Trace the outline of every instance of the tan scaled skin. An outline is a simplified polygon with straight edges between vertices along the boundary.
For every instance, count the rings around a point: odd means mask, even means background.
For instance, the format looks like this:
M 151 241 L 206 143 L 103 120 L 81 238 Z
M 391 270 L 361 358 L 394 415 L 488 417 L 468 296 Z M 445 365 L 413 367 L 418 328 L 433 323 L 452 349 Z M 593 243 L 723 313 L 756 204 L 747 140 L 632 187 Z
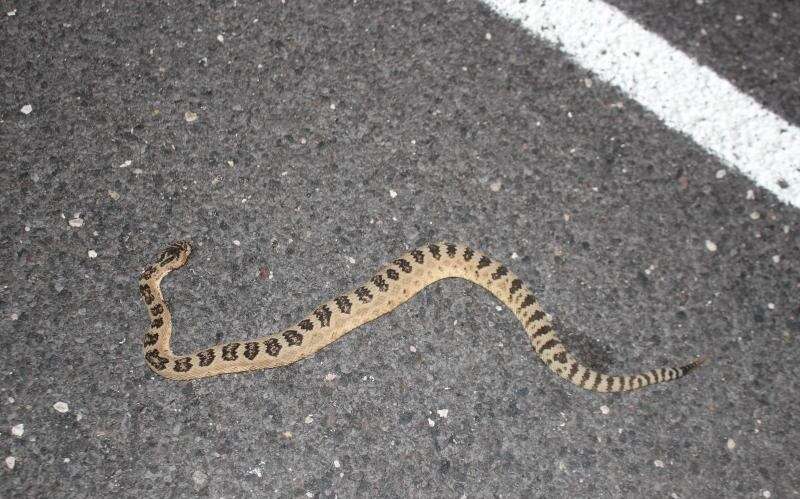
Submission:
M 144 353 L 148 366 L 155 372 L 169 379 L 186 380 L 223 374 L 284 366 L 309 356 L 356 328 L 393 310 L 430 284 L 441 279 L 455 277 L 466 279 L 485 288 L 511 309 L 523 325 L 535 351 L 552 371 L 584 389 L 605 392 L 627 391 L 683 377 L 703 363 L 704 357 L 680 367 L 660 368 L 632 375 L 610 375 L 593 370 L 576 361 L 558 338 L 548 315 L 543 312 L 530 289 L 503 265 L 464 245 L 445 243 L 430 244 L 408 252 L 383 267 L 368 281 L 354 290 L 321 305 L 302 321 L 275 334 L 249 340 L 226 343 L 203 349 L 186 356 L 174 356 L 170 347 L 172 328 L 171 316 L 160 287 L 161 280 L 170 272 L 184 265 L 191 254 L 191 243 L 177 240 L 162 253 L 158 262 L 146 269 L 139 281 L 139 288 L 151 319 L 151 325 L 144 338 Z

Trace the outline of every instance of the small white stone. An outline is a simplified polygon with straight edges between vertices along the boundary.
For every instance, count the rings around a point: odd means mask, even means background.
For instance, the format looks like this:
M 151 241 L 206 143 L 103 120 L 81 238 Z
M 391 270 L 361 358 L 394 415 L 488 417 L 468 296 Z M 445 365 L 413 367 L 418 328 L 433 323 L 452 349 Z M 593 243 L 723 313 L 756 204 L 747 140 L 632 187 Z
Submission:
M 30 232 L 31 230 L 30 226 L 26 225 L 24 228 L 25 233 L 26 232 Z
M 18 437 L 22 437 L 24 434 L 24 423 L 20 423 L 11 427 L 11 434 L 14 436 Z
M 310 491 L 307 491 L 305 495 L 307 496 L 305 497 L 311 498 L 315 495 Z
M 121 165 L 120 163 L 119 168 L 125 168 L 131 165 L 132 163 L 132 161 L 130 160 L 125 160 Z
M 140 175 L 144 173 L 144 171 L 140 168 L 134 168 L 132 171 L 132 173 L 136 175 Z
M 77 228 L 82 227 L 84 223 L 84 219 L 83 219 L 79 217 L 75 217 L 77 218 L 69 219 L 68 224 L 72 227 Z
M 721 179 L 725 177 L 727 174 L 727 170 L 723 169 L 721 169 L 716 171 L 715 176 L 717 179 Z
M 83 417 L 84 416 L 80 413 L 79 412 L 76 416 L 76 421 L 81 421 Z
M 236 246 L 240 246 L 241 244 L 242 243 L 238 240 L 233 240 L 233 244 Z
M 309 415 L 305 417 L 304 422 L 307 424 L 311 424 L 315 421 L 314 420 L 312 416 L 313 415 Z
M 89 258 L 95 259 L 98 255 L 96 251 L 92 249 L 89 249 L 87 253 Z
M 748 189 L 746 193 L 746 199 L 751 200 L 755 199 L 754 191 L 752 189 Z
M 515 260 L 519 258 L 519 256 L 516 252 L 512 252 L 511 257 L 512 260 Z
M 30 114 L 31 113 L 33 109 L 31 105 L 29 104 L 25 104 L 20 110 L 20 112 L 26 115 Z
M 331 373 L 326 374 L 324 378 L 327 381 L 332 381 L 338 378 L 337 374 L 331 372 Z
M 739 22 L 743 20 L 745 18 L 742 15 L 738 14 L 735 16 L 735 20 Z
M 610 413 L 610 409 L 608 406 L 604 405 L 603 404 L 600 408 L 601 413 L 605 415 L 607 415 Z
M 348 260 L 350 264 L 355 264 L 356 262 L 356 260 L 352 257 L 347 257 Z
M 13 404 L 15 401 L 16 400 L 12 397 L 8 397 L 7 400 L 8 404 Z
M 65 463 L 69 463 L 71 462 L 70 458 L 66 457 L 68 458 L 64 458 L 63 461 Z
M 391 189 L 389 190 L 389 194 L 391 198 L 395 198 L 397 196 L 397 192 Z
M 774 310 L 775 308 L 775 304 L 770 302 L 770 303 L 767 304 L 767 308 L 770 310 Z
M 112 200 L 116 201 L 117 200 L 120 198 L 120 194 L 117 192 L 112 190 L 108 190 L 108 193 Z
M 5 14 L 10 17 L 11 16 L 15 16 L 17 11 L 16 9 L 12 9 Z
M 756 220 L 760 219 L 761 216 L 759 212 L 755 211 L 753 211 L 749 215 L 751 219 Z
M 429 418 L 427 420 L 428 424 L 430 427 L 434 427 L 435 425 L 435 421 Z
M 502 311 L 503 309 L 503 307 L 498 305 L 498 306 L 495 307 L 496 311 Z
M 777 264 L 778 263 L 779 263 L 781 259 L 780 255 L 774 255 L 772 258 L 773 263 Z
M 62 413 L 67 413 L 69 410 L 68 404 L 64 402 L 60 401 L 54 403 L 53 407 L 57 412 Z
M 436 411 L 440 418 L 447 418 L 449 413 L 449 410 L 447 409 L 440 409 Z
M 663 461 L 659 460 L 655 460 L 654 463 L 655 466 L 659 468 L 663 468 L 665 466 Z
M 197 121 L 198 117 L 197 113 L 190 111 L 186 111 L 184 114 L 184 118 L 187 123 L 191 123 Z
M 18 320 L 19 316 L 18 313 L 12 313 L 10 314 L 10 318 L 13 322 L 14 321 Z
M 5 463 L 6 467 L 10 470 L 13 470 L 15 466 L 16 462 L 16 458 L 13 456 L 9 456 L 5 458 Z
M 207 476 L 204 472 L 200 470 L 197 470 L 193 472 L 192 477 L 194 482 L 198 487 L 202 487 L 206 484 L 207 480 Z
M 334 460 L 333 463 L 333 464 L 335 468 L 340 468 L 341 466 L 340 462 L 338 460 Z
M 493 38 L 492 37 L 491 33 L 487 32 L 485 35 L 485 39 L 488 41 L 489 41 Z
M 216 38 L 218 42 L 223 43 L 224 43 L 224 36 L 222 34 L 218 34 Z
M 491 183 L 489 187 L 492 192 L 498 192 L 502 189 L 502 185 L 501 181 L 495 181 Z
M 765 490 L 762 492 L 762 496 L 766 498 L 770 498 L 771 496 L 771 492 L 769 490 Z
M 330 105 L 330 109 L 333 110 L 337 109 L 336 108 L 336 104 L 335 103 L 331 103 Z
M 732 450 L 735 449 L 736 445 L 735 439 L 729 438 L 726 443 L 726 446 L 728 450 Z
M 713 242 L 709 240 L 705 240 L 705 245 L 706 249 L 710 252 L 716 252 L 717 250 L 717 245 Z

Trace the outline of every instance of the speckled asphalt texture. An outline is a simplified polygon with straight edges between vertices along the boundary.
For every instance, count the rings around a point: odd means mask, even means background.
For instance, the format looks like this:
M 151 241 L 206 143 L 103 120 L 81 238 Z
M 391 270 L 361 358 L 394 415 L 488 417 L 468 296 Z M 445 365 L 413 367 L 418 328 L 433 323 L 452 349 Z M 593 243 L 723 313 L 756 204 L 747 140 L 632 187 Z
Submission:
M 396 496 L 481 497 L 792 497 L 800 493 L 800 388 L 795 369 L 800 352 L 800 215 L 659 123 L 653 115 L 477 2 L 240 2 L 96 2 L 74 7 L 71 2 L 0 2 L 0 209 L 0 366 L 0 493 L 5 497 L 307 497 Z M 705 352 L 712 361 L 686 379 L 634 393 L 612 396 L 586 392 L 556 377 L 536 358 L 517 320 L 486 292 L 463 281 L 439 282 L 393 313 L 353 332 L 308 360 L 281 369 L 188 382 L 165 381 L 146 369 L 140 345 L 147 318 L 137 292 L 136 277 L 166 243 L 179 238 L 193 239 L 198 248 L 188 268 L 170 276 L 164 288 L 174 311 L 176 352 L 277 330 L 303 316 L 317 304 L 359 284 L 385 261 L 427 240 L 456 240 L 486 250 L 532 284 L 576 355 L 594 367 L 618 373 L 679 363 Z

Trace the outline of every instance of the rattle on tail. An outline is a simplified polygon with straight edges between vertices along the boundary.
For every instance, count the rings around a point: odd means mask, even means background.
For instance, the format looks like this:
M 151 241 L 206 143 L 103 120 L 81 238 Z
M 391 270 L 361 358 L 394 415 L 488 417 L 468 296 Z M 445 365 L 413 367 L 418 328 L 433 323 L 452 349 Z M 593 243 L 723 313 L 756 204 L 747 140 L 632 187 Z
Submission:
M 584 389 L 605 392 L 627 391 L 681 378 L 701 365 L 706 358 L 701 357 L 681 367 L 659 368 L 632 375 L 608 375 L 586 367 L 576 360 L 557 337 L 549 316 L 542 310 L 530 289 L 505 266 L 464 245 L 447 243 L 430 244 L 408 252 L 384 266 L 370 279 L 359 287 L 321 305 L 300 322 L 275 334 L 249 340 L 226 343 L 203 349 L 189 355 L 175 357 L 170 348 L 172 329 L 171 315 L 160 288 L 160 282 L 169 272 L 184 265 L 193 250 L 188 241 L 177 241 L 168 246 L 161 254 L 157 263 L 146 268 L 139 281 L 139 290 L 148 309 L 151 324 L 144 336 L 144 355 L 148 365 L 155 372 L 169 379 L 187 380 L 229 373 L 283 366 L 307 357 L 356 328 L 393 310 L 430 284 L 444 278 L 459 277 L 483 286 L 511 309 L 523 325 L 536 353 L 553 372 Z

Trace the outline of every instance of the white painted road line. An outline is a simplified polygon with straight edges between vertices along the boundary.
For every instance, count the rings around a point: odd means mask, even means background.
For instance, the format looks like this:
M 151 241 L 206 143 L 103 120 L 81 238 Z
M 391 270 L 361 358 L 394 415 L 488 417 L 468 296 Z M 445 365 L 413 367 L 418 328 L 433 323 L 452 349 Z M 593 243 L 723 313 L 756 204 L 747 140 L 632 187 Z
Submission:
M 537 36 L 555 44 L 579 64 L 613 85 L 654 113 L 668 126 L 687 135 L 712 154 L 750 178 L 758 185 L 771 191 L 783 202 L 800 208 L 800 129 L 766 109 L 708 68 L 700 65 L 685 54 L 669 45 L 665 40 L 647 30 L 615 8 L 600 1 L 582 0 L 530 0 L 522 4 L 518 0 L 481 0 L 502 16 L 521 22 L 522 26 Z

